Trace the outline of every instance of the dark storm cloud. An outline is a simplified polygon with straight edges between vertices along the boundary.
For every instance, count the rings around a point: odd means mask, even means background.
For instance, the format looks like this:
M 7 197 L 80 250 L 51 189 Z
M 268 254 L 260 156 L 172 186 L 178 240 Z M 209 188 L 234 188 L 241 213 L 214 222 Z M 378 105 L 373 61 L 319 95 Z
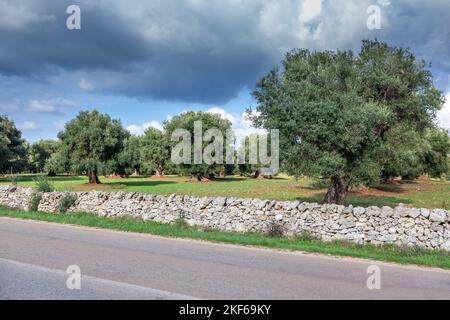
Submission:
M 444 0 L 432 0 L 428 1 L 414 0 L 391 0 L 392 4 L 387 11 L 387 23 L 384 29 L 380 33 L 379 38 L 393 44 L 406 47 L 410 47 L 419 59 L 423 59 L 430 64 L 436 83 L 444 90 L 450 90 L 450 23 L 450 1 Z
M 4 75 L 45 79 L 48 75 L 66 71 L 81 71 L 87 74 L 98 90 L 104 93 L 117 93 L 132 96 L 201 102 L 224 102 L 235 95 L 243 86 L 253 84 L 256 80 L 271 65 L 272 60 L 251 41 L 243 43 L 234 43 L 236 34 L 228 31 L 239 31 L 239 26 L 215 25 L 216 21 L 212 17 L 198 22 L 191 12 L 187 14 L 180 11 L 178 17 L 190 21 L 165 21 L 162 15 L 155 16 L 154 11 L 142 12 L 138 22 L 133 15 L 127 17 L 126 10 L 133 10 L 133 5 L 123 1 L 116 6 L 103 2 L 91 5 L 87 2 L 78 3 L 82 11 L 82 31 L 70 31 L 66 29 L 66 8 L 74 1 L 50 1 L 38 0 L 29 5 L 29 2 L 9 2 L 8 8 L 11 15 L 24 14 L 19 10 L 15 10 L 16 6 L 26 5 L 28 12 L 33 13 L 35 18 L 24 21 L 22 25 L 0 25 L 0 72 Z M 146 37 L 145 28 L 152 32 L 147 19 L 157 20 L 160 30 L 156 31 L 155 38 L 151 34 Z M 156 1 L 150 7 L 164 14 L 165 7 L 169 10 L 177 9 Z M 196 33 L 189 33 L 188 28 L 197 28 Z M 241 33 L 247 29 L 240 29 Z
M 66 27 L 66 8 L 74 1 L 45 1 L 39 0 L 20 3 L 10 2 L 11 14 L 24 14 L 20 12 L 14 12 L 14 6 L 31 3 L 30 11 L 35 13 L 36 18 L 20 26 L 0 26 L 0 40 L 1 46 L 0 71 L 6 75 L 33 76 L 45 76 L 49 72 L 55 71 L 55 67 L 67 70 L 116 70 L 125 69 L 128 64 L 148 58 L 150 51 L 141 38 L 131 30 L 107 8 L 102 8 L 95 6 L 85 6 L 82 11 L 83 25 L 82 31 L 69 31 Z
M 445 84 L 450 70 L 449 21 L 450 5 L 447 0 L 423 1 L 396 0 L 380 2 L 365 0 L 352 1 L 344 0 L 322 1 L 300 0 L 282 1 L 230 0 L 226 1 L 202 0 L 171 1 L 166 0 L 138 1 L 73 1 L 47 0 L 21 1 L 1 0 L 0 9 L 8 17 L 0 22 L 0 73 L 6 76 L 45 79 L 50 76 L 80 74 L 97 92 L 121 94 L 141 98 L 147 97 L 188 102 L 223 103 L 235 96 L 244 85 L 252 88 L 258 78 L 279 61 L 283 53 L 295 47 L 304 47 L 312 49 L 358 49 L 361 39 L 376 37 L 394 44 L 410 46 L 422 57 L 433 63 L 434 69 Z M 82 31 L 70 31 L 66 29 L 66 7 L 72 4 L 79 4 L 82 11 Z M 383 30 L 368 30 L 366 26 L 367 7 L 375 3 L 382 8 Z

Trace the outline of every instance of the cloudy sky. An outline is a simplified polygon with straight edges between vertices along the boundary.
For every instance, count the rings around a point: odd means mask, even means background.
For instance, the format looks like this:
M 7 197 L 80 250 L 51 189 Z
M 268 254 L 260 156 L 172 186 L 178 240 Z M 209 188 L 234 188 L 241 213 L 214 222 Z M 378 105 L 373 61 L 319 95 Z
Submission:
M 149 126 L 159 127 L 165 119 L 186 110 L 207 110 L 220 113 L 232 121 L 240 136 L 252 131 L 251 124 L 242 117 L 246 108 L 254 105 L 250 93 L 258 79 L 279 62 L 284 53 L 294 48 L 358 50 L 362 38 L 377 38 L 391 44 L 411 47 L 418 57 L 430 62 L 436 84 L 447 96 L 449 102 L 439 116 L 442 126 L 450 127 L 450 0 L 216 0 L 100 0 L 96 1 L 54 0 L 0 0 L 0 114 L 7 114 L 23 132 L 26 139 L 33 141 L 43 138 L 55 138 L 66 122 L 83 109 L 96 109 L 121 119 L 124 126 L 137 135 Z M 67 30 L 67 7 L 74 4 L 81 8 L 81 30 Z M 368 7 L 376 5 L 381 11 L 381 29 L 367 28 Z

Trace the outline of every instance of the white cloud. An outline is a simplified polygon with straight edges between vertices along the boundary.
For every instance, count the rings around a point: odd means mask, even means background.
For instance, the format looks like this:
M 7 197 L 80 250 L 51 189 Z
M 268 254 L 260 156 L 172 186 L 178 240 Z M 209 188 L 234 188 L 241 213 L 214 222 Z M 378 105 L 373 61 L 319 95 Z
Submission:
M 152 122 L 141 124 L 143 125 L 136 124 L 132 124 L 126 127 L 126 128 L 131 134 L 136 135 L 140 135 L 144 134 L 145 130 L 146 130 L 151 127 L 157 129 L 161 131 L 163 131 L 163 127 L 162 124 L 157 121 L 150 121 Z
M 265 134 L 267 130 L 256 128 L 254 127 L 252 121 L 248 119 L 248 114 L 246 113 L 242 113 L 240 120 L 237 124 L 233 126 L 234 132 L 235 130 L 236 141 L 236 145 L 239 146 L 246 136 L 248 136 L 251 134 Z
M 255 128 L 252 123 L 248 118 L 248 114 L 245 112 L 239 115 L 233 115 L 229 113 L 223 109 L 218 107 L 215 107 L 208 110 L 208 112 L 221 115 L 222 118 L 227 119 L 232 123 L 232 127 L 235 134 L 236 142 L 236 146 L 238 147 L 247 135 L 248 136 L 251 134 L 263 134 L 267 132 L 262 129 Z
M 380 6 L 384 7 L 391 6 L 391 4 L 390 0 L 377 0 L 377 2 Z
M 450 129 L 450 93 L 449 91 L 446 95 L 446 102 L 444 108 L 438 112 L 438 120 L 441 127 L 448 129 Z
M 78 105 L 74 102 L 66 99 L 60 98 L 55 99 L 45 100 L 33 100 L 33 99 L 29 101 L 28 106 L 31 111 L 42 113 L 63 113 L 66 108 L 76 107 Z
M 84 90 L 85 91 L 93 91 L 95 89 L 94 85 L 85 79 L 84 78 L 80 80 L 79 85 L 80 89 Z
M 0 2 L 0 11 L 2 14 L 0 21 L 0 27 L 4 27 L 12 29 L 17 29 L 24 28 L 34 23 L 44 22 L 55 21 L 55 16 L 49 15 L 40 15 L 33 11 L 30 7 L 23 3 L 19 3 L 16 0 L 12 1 L 5 0 Z
M 217 114 L 219 115 L 224 119 L 228 120 L 232 123 L 235 123 L 236 120 L 235 119 L 231 114 L 225 111 L 225 110 L 218 107 L 213 107 L 206 111 L 213 114 Z
M 25 121 L 17 125 L 17 128 L 20 130 L 29 131 L 33 131 L 38 130 L 37 124 L 35 122 L 31 121 Z
M 126 128 L 131 134 L 136 135 L 140 135 L 142 134 L 144 130 L 143 130 L 142 126 L 133 124 L 126 127 Z
M 301 21 L 308 22 L 312 20 L 318 16 L 322 11 L 322 0 L 304 0 L 301 5 L 300 18 Z

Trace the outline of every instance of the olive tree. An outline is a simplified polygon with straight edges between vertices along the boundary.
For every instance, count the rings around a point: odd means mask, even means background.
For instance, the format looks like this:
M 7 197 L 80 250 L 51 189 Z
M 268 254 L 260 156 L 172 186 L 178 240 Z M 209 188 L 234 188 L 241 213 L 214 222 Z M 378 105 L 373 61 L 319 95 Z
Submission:
M 227 133 L 231 133 L 231 122 L 223 118 L 219 115 L 206 112 L 195 112 L 191 111 L 177 115 L 164 123 L 164 131 L 169 141 L 171 141 L 171 148 L 177 145 L 180 141 L 172 141 L 172 134 L 177 130 L 183 130 L 187 133 L 189 142 L 191 146 L 188 151 L 188 157 L 191 163 L 183 163 L 178 165 L 179 171 L 184 174 L 191 175 L 192 179 L 196 181 L 200 181 L 208 179 L 218 174 L 223 174 L 225 171 L 227 140 Z M 195 163 L 194 158 L 195 146 L 195 124 L 201 122 L 202 132 L 206 134 L 211 129 L 217 129 L 223 139 L 223 150 L 220 150 L 223 157 L 216 162 L 212 163 L 208 163 L 204 161 L 200 163 Z M 202 152 L 212 143 L 215 141 L 214 138 L 209 139 L 201 136 L 197 142 L 200 144 Z M 221 157 L 221 155 L 210 153 L 215 157 Z
M 114 169 L 111 163 L 117 162 L 117 157 L 123 149 L 125 141 L 130 135 L 122 126 L 120 121 L 111 119 L 109 115 L 100 113 L 95 110 L 93 111 L 82 111 L 72 120 L 67 123 L 63 131 L 58 134 L 63 149 L 66 150 L 70 165 L 71 171 L 80 174 L 86 174 L 89 179 L 89 183 L 95 184 L 100 183 L 98 176 L 99 173 L 108 174 Z
M 16 127 L 14 123 L 5 116 L 0 116 L 0 172 L 3 173 L 13 171 L 15 172 L 23 170 L 26 164 L 26 159 L 27 151 L 24 140 L 20 131 Z
M 163 176 L 170 165 L 171 150 L 170 146 L 170 142 L 167 135 L 166 135 L 161 131 L 155 128 L 148 128 L 144 134 L 141 138 L 142 150 L 142 161 L 147 165 L 147 169 L 155 172 L 156 177 Z
M 296 176 L 306 175 L 329 180 L 329 187 L 324 199 L 326 203 L 343 204 L 348 191 L 352 186 L 377 182 L 380 178 L 383 171 L 390 163 L 391 159 L 386 159 L 386 150 L 394 148 L 397 141 L 413 139 L 395 128 L 401 127 L 422 132 L 433 125 L 433 117 L 443 104 L 442 93 L 434 88 L 431 75 L 423 62 L 417 62 L 409 50 L 392 47 L 376 41 L 364 41 L 360 53 L 357 57 L 350 51 L 343 52 L 337 51 L 312 52 L 308 50 L 295 50 L 287 54 L 282 62 L 282 70 L 275 68 L 259 81 L 253 94 L 257 102 L 257 113 L 253 117 L 254 124 L 261 127 L 280 130 L 280 154 L 283 167 L 287 172 Z

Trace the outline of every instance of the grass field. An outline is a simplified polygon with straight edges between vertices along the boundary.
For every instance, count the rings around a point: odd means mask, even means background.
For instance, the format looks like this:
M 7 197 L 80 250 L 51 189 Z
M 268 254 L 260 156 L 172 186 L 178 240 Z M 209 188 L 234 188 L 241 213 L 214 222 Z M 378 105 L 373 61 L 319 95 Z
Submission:
M 227 232 L 197 227 L 191 227 L 184 223 L 164 224 L 151 221 L 145 221 L 129 218 L 105 218 L 86 213 L 68 214 L 54 214 L 39 212 L 21 212 L 0 206 L 0 216 L 60 223 L 65 224 L 78 225 L 115 230 L 150 234 L 168 237 L 187 238 L 223 243 L 280 249 L 327 254 L 337 256 L 346 256 L 406 264 L 411 264 L 450 269 L 450 253 L 442 251 L 416 248 L 404 248 L 392 245 L 377 246 L 369 245 L 359 245 L 354 243 L 342 241 L 326 242 L 315 239 L 308 235 L 304 235 L 293 238 L 281 237 L 271 237 L 262 233 L 247 233 Z
M 82 176 L 60 176 L 50 178 L 57 190 L 76 191 L 85 191 L 92 190 L 141 192 L 155 194 L 184 194 L 198 196 L 215 196 L 285 200 L 297 200 L 311 202 L 320 202 L 327 190 L 316 181 L 304 178 L 298 179 L 282 175 L 270 180 L 257 180 L 250 178 L 236 177 L 228 177 L 204 183 L 193 182 L 184 177 L 170 176 L 162 178 L 148 177 L 132 177 L 125 179 L 108 179 L 101 176 L 102 185 L 94 186 L 87 184 L 87 178 Z M 383 184 L 374 186 L 370 188 L 360 188 L 352 191 L 347 198 L 347 203 L 357 206 L 394 206 L 401 203 L 417 207 L 440 208 L 450 209 L 450 181 L 432 180 L 419 180 L 408 182 L 397 181 L 393 184 Z M 19 175 L 18 180 L 18 185 L 25 186 L 35 186 L 33 179 L 36 175 Z M 7 176 L 0 179 L 0 184 L 10 184 L 11 182 Z

